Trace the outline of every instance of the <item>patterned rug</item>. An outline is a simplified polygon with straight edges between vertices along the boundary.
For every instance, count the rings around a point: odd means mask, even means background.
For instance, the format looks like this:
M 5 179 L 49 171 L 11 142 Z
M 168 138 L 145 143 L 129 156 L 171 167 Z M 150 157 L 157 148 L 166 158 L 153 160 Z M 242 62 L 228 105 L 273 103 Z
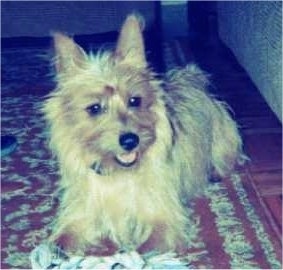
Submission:
M 281 269 L 281 247 L 270 224 L 266 220 L 256 194 L 250 183 L 244 180 L 245 176 L 244 170 L 221 182 L 210 184 L 207 191 L 207 197 L 192 202 L 194 214 L 199 217 L 199 234 L 198 241 L 185 257 L 180 258 L 173 254 L 154 254 L 142 256 L 136 253 L 127 254 L 123 257 L 118 254 L 111 258 L 101 258 L 94 263 L 95 258 L 71 258 L 65 263 L 52 256 L 48 247 L 41 245 L 48 236 L 58 202 L 55 192 L 58 178 L 56 161 L 50 154 L 47 145 L 45 124 L 40 113 L 39 108 L 44 96 L 53 86 L 48 63 L 48 49 L 38 48 L 20 48 L 15 49 L 2 49 L 2 88 L 1 115 L 2 126 L 1 135 L 10 134 L 15 135 L 19 143 L 16 152 L 1 158 L 1 215 L 2 219 L 1 228 L 2 237 L 1 246 L 1 269 L 30 268 L 32 261 L 34 268 L 61 268 L 75 269 L 75 267 L 112 269 L 117 268 L 151 268 L 177 269 L 185 268 L 215 268 L 220 269 L 237 268 L 241 269 L 252 268 L 264 269 L 268 268 Z M 165 63 L 168 70 L 177 64 L 185 64 L 185 58 L 177 40 L 164 44 Z M 29 257 L 33 249 L 32 258 Z

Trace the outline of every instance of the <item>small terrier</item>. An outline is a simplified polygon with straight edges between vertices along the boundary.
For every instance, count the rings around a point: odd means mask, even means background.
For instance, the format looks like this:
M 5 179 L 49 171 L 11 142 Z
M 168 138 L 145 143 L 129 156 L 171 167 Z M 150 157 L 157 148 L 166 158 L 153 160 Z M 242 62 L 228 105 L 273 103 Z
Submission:
M 188 213 L 187 201 L 202 193 L 211 176 L 222 177 L 228 175 L 242 157 L 242 143 L 236 124 L 229 115 L 224 104 L 210 96 L 206 91 L 209 84 L 207 75 L 195 65 L 189 65 L 183 69 L 176 69 L 167 73 L 162 80 L 150 69 L 146 60 L 142 31 L 143 25 L 142 20 L 139 16 L 132 14 L 126 18 L 121 30 L 116 48 L 113 52 L 101 52 L 96 55 L 87 53 L 69 37 L 59 33 L 54 33 L 56 77 L 57 87 L 46 99 L 43 110 L 50 125 L 50 146 L 57 157 L 60 166 L 62 197 L 50 241 L 62 247 L 67 253 L 86 254 L 99 250 L 105 245 L 112 245 L 115 250 L 123 248 L 134 249 L 143 252 L 153 249 L 160 251 L 176 250 L 187 245 L 191 236 L 190 227 L 191 218 Z

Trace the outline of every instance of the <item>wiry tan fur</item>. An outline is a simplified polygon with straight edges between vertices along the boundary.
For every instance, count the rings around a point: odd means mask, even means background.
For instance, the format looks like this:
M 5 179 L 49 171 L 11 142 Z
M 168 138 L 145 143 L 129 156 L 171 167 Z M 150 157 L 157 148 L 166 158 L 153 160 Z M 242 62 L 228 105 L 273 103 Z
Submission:
M 109 239 L 119 247 L 138 249 L 151 240 L 152 247 L 161 250 L 175 249 L 190 238 L 190 221 L 183 199 L 189 200 L 202 192 L 211 174 L 224 176 L 230 172 L 241 156 L 241 141 L 236 125 L 227 112 L 225 105 L 209 96 L 205 90 L 209 83 L 206 75 L 196 66 L 190 65 L 185 68 L 169 72 L 161 82 L 146 65 L 141 29 L 136 16 L 130 15 L 123 25 L 116 50 L 112 53 L 106 52 L 88 56 L 71 38 L 58 33 L 54 34 L 56 54 L 57 80 L 57 87 L 45 102 L 43 109 L 50 124 L 51 147 L 58 158 L 61 176 L 60 186 L 63 191 L 61 203 L 50 240 L 62 245 L 67 250 L 78 253 L 100 244 L 103 239 Z M 132 167 L 121 167 L 113 157 L 125 152 L 119 144 L 119 134 L 130 131 L 137 133 L 140 138 L 140 143 L 135 150 L 139 158 Z M 85 109 L 93 103 L 101 104 L 106 108 L 100 115 L 90 116 Z M 141 108 L 128 108 L 128 99 L 134 95 L 142 98 Z

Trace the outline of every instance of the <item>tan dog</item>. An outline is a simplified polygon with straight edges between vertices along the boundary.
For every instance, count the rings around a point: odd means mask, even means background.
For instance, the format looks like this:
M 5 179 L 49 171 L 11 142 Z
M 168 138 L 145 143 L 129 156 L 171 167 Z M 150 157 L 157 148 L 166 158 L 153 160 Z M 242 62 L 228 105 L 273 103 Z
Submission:
M 59 33 L 54 34 L 57 72 L 57 87 L 44 103 L 44 111 L 50 125 L 51 147 L 58 158 L 61 176 L 60 185 L 63 191 L 59 210 L 50 239 L 70 252 L 83 253 L 101 245 L 106 240 L 114 244 L 118 248 L 125 248 L 142 250 L 146 247 L 162 251 L 178 249 L 182 243 L 187 246 L 194 236 L 191 231 L 192 221 L 184 203 L 202 192 L 212 174 L 222 176 L 227 175 L 242 156 L 242 143 L 236 125 L 227 112 L 224 105 L 207 94 L 206 89 L 209 83 L 206 75 L 196 65 L 190 65 L 183 69 L 174 70 L 165 75 L 163 80 L 157 79 L 154 73 L 149 69 L 146 61 L 140 19 L 134 15 L 129 15 L 123 25 L 115 51 L 88 55 L 71 38 Z

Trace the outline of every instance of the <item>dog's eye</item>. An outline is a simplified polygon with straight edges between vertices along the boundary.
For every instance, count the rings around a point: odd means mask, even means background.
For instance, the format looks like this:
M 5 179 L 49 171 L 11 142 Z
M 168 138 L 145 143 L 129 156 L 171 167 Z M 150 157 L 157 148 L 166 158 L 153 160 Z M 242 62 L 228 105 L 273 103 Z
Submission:
M 90 116 L 95 116 L 101 113 L 102 112 L 102 108 L 100 104 L 98 103 L 94 103 L 96 104 L 93 104 L 87 107 L 86 110 Z
M 142 100 L 142 98 L 138 96 L 136 97 L 131 97 L 128 101 L 128 107 L 136 107 L 136 108 L 141 106 Z

